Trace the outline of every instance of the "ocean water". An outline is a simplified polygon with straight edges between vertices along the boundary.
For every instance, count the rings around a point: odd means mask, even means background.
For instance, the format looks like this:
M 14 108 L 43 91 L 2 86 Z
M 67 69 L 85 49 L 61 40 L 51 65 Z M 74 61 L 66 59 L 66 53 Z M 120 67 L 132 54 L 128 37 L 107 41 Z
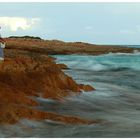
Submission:
M 78 116 L 82 118 L 89 119 L 101 120 L 101 123 L 97 124 L 87 125 L 69 125 L 61 123 L 51 121 L 47 120 L 38 122 L 36 121 L 22 120 L 14 125 L 6 125 L 0 126 L 0 137 L 81 137 L 133 137 L 140 137 L 140 55 L 137 51 L 132 54 L 124 54 L 120 53 L 112 54 L 112 53 L 104 55 L 96 56 L 91 56 L 83 55 L 85 56 L 75 55 L 55 55 L 57 63 L 65 63 L 70 68 L 64 72 L 71 76 L 79 83 L 90 84 L 97 89 L 94 91 L 88 92 L 84 92 L 79 95 L 70 96 L 61 101 L 56 101 L 38 98 L 43 107 L 40 109 L 61 114 Z

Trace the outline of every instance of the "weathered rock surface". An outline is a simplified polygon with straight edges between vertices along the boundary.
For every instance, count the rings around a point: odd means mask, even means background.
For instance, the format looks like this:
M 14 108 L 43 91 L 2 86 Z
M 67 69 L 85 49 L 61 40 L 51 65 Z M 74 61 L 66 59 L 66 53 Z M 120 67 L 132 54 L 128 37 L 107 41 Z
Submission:
M 56 64 L 58 65 L 60 69 L 70 69 L 66 66 L 68 65 L 62 64 Z
M 109 52 L 116 53 L 120 52 L 123 53 L 130 53 L 134 52 L 135 48 L 125 47 L 124 47 L 117 45 L 99 45 L 86 43 L 80 42 L 66 42 L 55 40 L 46 40 L 22 38 L 14 39 L 16 38 L 7 38 L 6 41 L 6 45 L 7 49 L 13 48 L 12 49 L 29 50 L 31 50 L 35 52 L 39 52 L 47 54 L 84 54 L 97 55 L 111 53 Z M 136 49 L 139 50 L 140 52 L 140 49 Z
M 31 96 L 37 97 L 40 96 L 46 98 L 56 99 L 58 100 L 70 95 L 73 92 L 79 93 L 83 90 L 88 91 L 94 89 L 88 85 L 80 85 L 76 83 L 73 79 L 62 72 L 61 68 L 64 68 L 64 65 L 57 65 L 54 60 L 54 58 L 48 57 L 46 54 L 34 51 L 30 48 L 30 44 L 28 44 L 29 50 L 24 50 L 24 46 L 22 46 L 22 49 L 12 49 L 12 45 L 10 49 L 5 49 L 5 60 L 0 63 L 0 123 L 14 123 L 21 119 L 25 118 L 38 120 L 43 119 L 48 119 L 62 122 L 66 123 L 79 124 L 88 124 L 96 122 L 71 116 L 58 115 L 58 114 L 41 111 L 36 109 L 39 104 L 38 102 L 33 100 Z M 39 49 L 39 47 L 35 49 Z

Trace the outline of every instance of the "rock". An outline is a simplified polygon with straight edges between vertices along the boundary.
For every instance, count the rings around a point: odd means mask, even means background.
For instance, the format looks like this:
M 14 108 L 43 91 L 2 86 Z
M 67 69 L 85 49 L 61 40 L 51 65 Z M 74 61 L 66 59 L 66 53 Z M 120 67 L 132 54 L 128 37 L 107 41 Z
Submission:
M 117 45 L 100 45 L 92 44 L 81 42 L 66 42 L 55 40 L 39 40 L 37 41 L 33 39 L 29 39 L 19 38 L 18 39 L 14 38 L 6 38 L 6 48 L 9 49 L 16 49 L 29 51 L 33 51 L 39 53 L 39 52 L 43 54 L 43 53 L 46 54 L 84 54 L 97 55 L 111 53 L 109 52 L 116 53 L 120 52 L 123 53 L 133 53 L 135 49 L 136 48 L 125 47 Z M 140 49 L 136 49 L 139 51 L 140 51 Z
M 56 113 L 45 112 L 33 109 L 23 106 L 21 106 L 13 104 L 0 104 L 0 124 L 13 124 L 17 122 L 19 120 L 25 118 L 35 120 L 50 119 L 48 120 L 56 121 L 64 123 L 75 124 L 90 124 L 97 123 L 97 121 L 90 120 L 84 119 L 80 119 L 82 118 L 77 117 L 62 115 L 54 114 Z
M 33 51 L 10 49 L 5 49 L 5 60 L 0 65 L 0 101 L 1 99 L 0 106 L 0 123 L 8 123 L 12 124 L 23 118 L 39 120 L 44 119 L 48 119 L 65 123 L 78 124 L 88 124 L 96 122 L 72 116 L 66 116 L 37 110 L 34 108 L 40 104 L 31 98 L 31 96 L 37 97 L 40 96 L 46 98 L 56 99 L 58 100 L 63 98 L 66 96 L 70 95 L 70 91 L 79 93 L 81 90 L 81 88 L 84 90 L 90 89 L 80 85 L 75 82 L 72 78 L 68 76 L 61 70 L 62 66 L 56 64 L 53 58 L 47 56 L 41 53 L 37 53 Z
M 67 65 L 63 64 L 57 64 L 57 67 L 58 65 L 60 69 L 68 69 Z
M 89 85 L 80 84 L 79 86 L 81 90 L 87 91 L 91 91 L 96 89 Z

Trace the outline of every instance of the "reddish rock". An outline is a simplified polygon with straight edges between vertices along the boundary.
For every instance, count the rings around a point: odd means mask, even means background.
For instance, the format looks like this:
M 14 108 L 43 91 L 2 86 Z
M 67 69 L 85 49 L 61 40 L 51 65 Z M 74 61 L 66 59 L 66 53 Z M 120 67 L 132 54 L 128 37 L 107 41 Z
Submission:
M 24 106 L 21 106 L 13 104 L 0 104 L 0 124 L 11 124 L 15 123 L 19 120 L 25 118 L 34 120 L 38 120 L 47 119 L 60 122 L 64 123 L 75 124 L 88 124 L 97 123 L 97 121 L 88 120 L 79 118 L 80 117 L 75 117 L 71 116 L 61 115 L 53 113 L 45 112 L 34 109 L 29 108 Z
M 85 91 L 91 91 L 96 89 L 92 87 L 93 86 L 81 84 L 79 85 L 80 89 L 81 89 Z
M 63 64 L 56 64 L 58 65 L 60 69 L 68 69 L 67 65 Z
M 75 92 L 80 92 L 81 88 L 87 90 L 84 86 L 78 85 L 72 78 L 68 76 L 63 72 L 61 70 L 60 66 L 56 64 L 53 58 L 47 56 L 40 53 L 36 53 L 31 51 L 27 51 L 11 49 L 5 49 L 5 59 L 0 65 L 0 101 L 1 99 L 0 106 L 0 123 L 14 123 L 23 118 L 39 120 L 44 119 L 48 119 L 62 122 L 66 123 L 81 124 L 88 124 L 96 122 L 71 116 L 64 116 L 37 110 L 34 108 L 40 104 L 33 100 L 30 96 L 41 96 L 45 98 L 57 99 L 61 99 L 66 96 L 70 95 L 70 91 Z
M 111 53 L 109 52 L 116 53 L 120 52 L 123 53 L 133 53 L 135 49 L 136 48 L 131 48 L 126 46 L 124 47 L 117 45 L 100 45 L 92 44 L 81 42 L 66 42 L 55 40 L 40 40 L 36 41 L 35 39 L 31 39 L 17 38 L 19 39 L 13 38 L 7 38 L 6 41 L 6 48 L 11 49 L 11 48 L 15 49 L 31 51 L 38 52 L 46 54 L 84 54 L 97 55 Z M 136 49 L 140 51 L 140 49 Z

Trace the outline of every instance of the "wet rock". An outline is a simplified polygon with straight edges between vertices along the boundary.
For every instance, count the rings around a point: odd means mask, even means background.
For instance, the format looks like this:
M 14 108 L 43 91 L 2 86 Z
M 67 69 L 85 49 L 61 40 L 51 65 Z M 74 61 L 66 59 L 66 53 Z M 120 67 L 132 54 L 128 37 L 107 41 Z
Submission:
M 58 65 L 60 69 L 70 69 L 66 66 L 68 65 L 62 64 L 56 64 Z
M 30 120 L 30 119 L 33 120 L 38 120 L 47 119 L 60 122 L 64 123 L 75 124 L 90 124 L 97 123 L 97 122 L 92 120 L 82 119 L 78 117 L 62 115 L 57 114 L 48 112 L 45 112 L 29 108 L 30 107 L 21 106 L 13 104 L 0 104 L 0 124 L 13 124 L 15 123 L 20 119 L 26 118 Z
M 81 89 L 85 91 L 91 91 L 96 89 L 92 87 L 93 86 L 81 84 L 79 85 L 80 89 Z
M 0 119 L 0 123 L 8 123 L 12 124 L 23 118 L 39 120 L 44 119 L 48 119 L 62 122 L 66 123 L 79 124 L 89 124 L 95 122 L 84 119 L 82 119 L 72 116 L 65 116 L 38 110 L 34 107 L 39 106 L 39 103 L 31 98 L 31 96 L 37 97 L 40 96 L 45 98 L 56 99 L 58 100 L 63 98 L 66 96 L 70 95 L 70 92 L 80 92 L 82 87 L 83 90 L 91 89 L 90 88 L 82 86 L 76 83 L 72 78 L 68 76 L 61 70 L 62 66 L 56 64 L 53 58 L 47 56 L 41 53 L 37 53 L 31 50 L 29 51 L 25 50 L 21 50 L 17 49 L 5 49 L 5 59 L 0 65 Z

